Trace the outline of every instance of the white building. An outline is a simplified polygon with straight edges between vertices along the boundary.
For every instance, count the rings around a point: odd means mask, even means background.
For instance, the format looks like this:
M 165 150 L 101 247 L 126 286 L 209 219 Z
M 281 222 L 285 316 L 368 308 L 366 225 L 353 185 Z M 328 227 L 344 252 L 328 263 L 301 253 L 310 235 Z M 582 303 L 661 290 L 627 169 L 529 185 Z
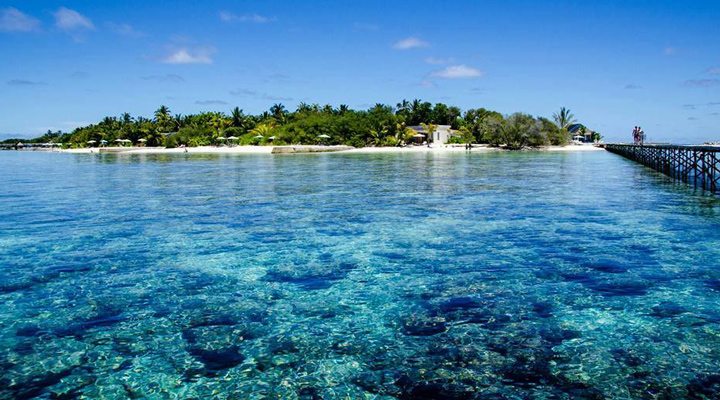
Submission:
M 429 140 L 431 143 L 440 144 L 446 144 L 452 135 L 452 130 L 450 125 L 436 125 L 436 128 Z M 422 126 L 410 126 L 410 128 L 421 134 L 425 135 L 426 139 L 428 139 L 428 134 Z

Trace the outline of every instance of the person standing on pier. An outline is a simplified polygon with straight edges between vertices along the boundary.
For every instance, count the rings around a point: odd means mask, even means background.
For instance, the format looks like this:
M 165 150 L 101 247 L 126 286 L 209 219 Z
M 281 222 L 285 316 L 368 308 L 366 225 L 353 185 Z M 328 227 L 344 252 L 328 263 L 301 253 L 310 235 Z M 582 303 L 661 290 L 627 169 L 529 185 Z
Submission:
M 638 138 L 639 142 L 641 145 L 644 144 L 645 136 L 645 134 L 642 128 L 640 127 L 638 127 Z
M 639 131 L 638 126 L 635 126 L 632 133 L 633 137 L 633 143 L 636 144 L 638 143 L 638 133 Z

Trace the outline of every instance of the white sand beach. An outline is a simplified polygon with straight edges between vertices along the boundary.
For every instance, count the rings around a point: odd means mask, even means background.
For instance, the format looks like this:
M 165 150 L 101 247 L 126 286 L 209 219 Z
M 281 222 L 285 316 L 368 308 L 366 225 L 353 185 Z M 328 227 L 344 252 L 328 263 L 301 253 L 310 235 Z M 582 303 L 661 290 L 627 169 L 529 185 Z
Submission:
M 346 146 L 296 145 L 287 146 L 234 146 L 230 147 L 224 146 L 208 146 L 177 148 L 149 147 L 111 147 L 68 149 L 60 150 L 64 153 L 85 154 L 97 153 L 112 154 L 238 154 L 273 154 L 335 152 L 363 154 L 390 153 L 415 153 L 438 152 L 468 152 L 464 145 L 424 146 L 389 147 L 372 147 L 354 148 Z M 526 150 L 530 151 L 550 151 L 569 152 L 602 151 L 602 148 L 591 145 L 569 145 L 567 146 L 550 146 Z M 490 147 L 486 145 L 474 145 L 470 152 L 488 152 L 503 151 L 503 148 Z

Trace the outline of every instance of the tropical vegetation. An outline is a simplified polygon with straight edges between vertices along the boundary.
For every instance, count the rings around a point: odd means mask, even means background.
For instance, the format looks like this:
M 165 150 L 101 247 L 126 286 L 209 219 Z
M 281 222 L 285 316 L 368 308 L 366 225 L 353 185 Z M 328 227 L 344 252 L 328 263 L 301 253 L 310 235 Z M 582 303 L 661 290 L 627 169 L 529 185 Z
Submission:
M 251 115 L 236 107 L 227 114 L 220 112 L 204 112 L 190 115 L 172 114 L 167 106 L 160 106 L 150 118 L 123 113 L 118 117 L 108 116 L 97 123 L 75 129 L 71 132 L 52 131 L 29 141 L 34 143 L 55 142 L 70 147 L 81 147 L 120 142 L 169 147 L 235 144 L 245 145 L 328 144 L 340 144 L 358 147 L 373 146 L 401 146 L 417 140 L 417 131 L 409 127 L 421 126 L 429 139 L 438 125 L 450 125 L 454 132 L 449 143 L 477 143 L 516 149 L 549 145 L 566 145 L 570 138 L 567 128 L 576 121 L 570 111 L 564 107 L 550 119 L 519 113 L 508 115 L 482 108 L 464 110 L 441 103 L 402 100 L 394 107 L 384 104 L 376 104 L 366 110 L 354 110 L 346 105 L 335 106 L 301 103 L 291 112 L 283 104 L 274 104 L 269 110 L 257 115 Z M 7 144 L 18 139 L 8 139 Z

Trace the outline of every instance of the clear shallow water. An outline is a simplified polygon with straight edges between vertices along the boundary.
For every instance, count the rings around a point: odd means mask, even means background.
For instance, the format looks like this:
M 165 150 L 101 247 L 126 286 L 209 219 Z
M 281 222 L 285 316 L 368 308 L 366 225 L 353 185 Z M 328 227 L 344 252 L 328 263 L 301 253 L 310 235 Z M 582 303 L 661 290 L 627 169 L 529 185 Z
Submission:
M 720 397 L 720 200 L 677 184 L 639 165 L 607 153 L 563 153 L 257 156 L 122 156 L 2 152 L 0 164 L 0 398 L 58 397 L 153 398 L 411 399 L 534 398 L 716 398 Z

